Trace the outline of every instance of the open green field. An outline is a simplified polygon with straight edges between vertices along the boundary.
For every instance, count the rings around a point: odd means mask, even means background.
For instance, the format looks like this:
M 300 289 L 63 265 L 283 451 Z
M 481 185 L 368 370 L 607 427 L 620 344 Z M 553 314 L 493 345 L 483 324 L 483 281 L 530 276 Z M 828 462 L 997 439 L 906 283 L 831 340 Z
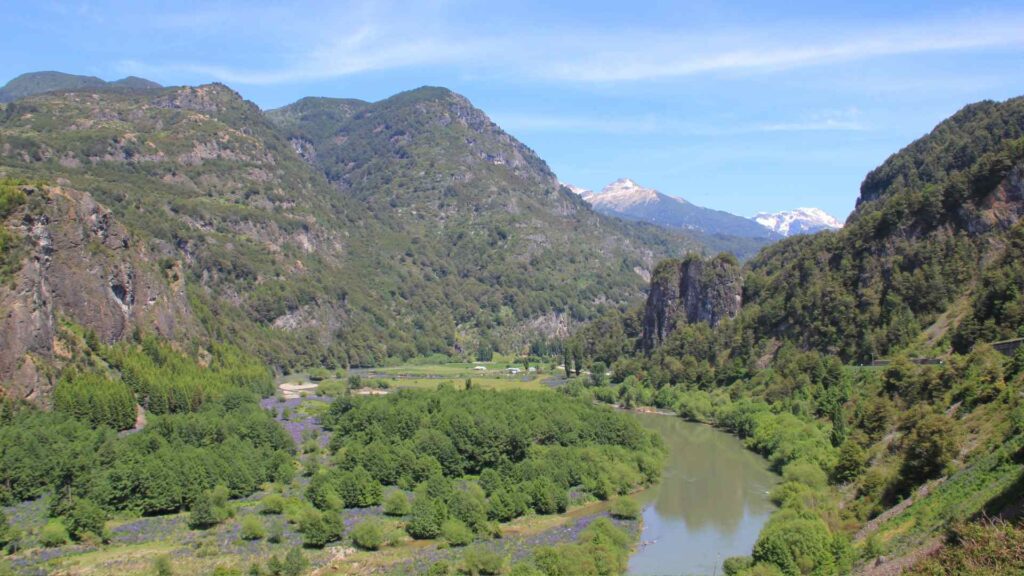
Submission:
M 531 373 L 523 369 L 521 364 L 517 365 L 506 362 L 482 363 L 407 364 L 394 366 L 353 369 L 346 373 L 342 371 L 336 374 L 342 378 L 327 379 L 320 382 L 320 392 L 329 394 L 336 393 L 338 389 L 347 387 L 346 376 L 357 376 L 361 378 L 363 385 L 373 388 L 380 382 L 386 383 L 388 389 L 412 388 L 417 389 L 434 389 L 443 383 L 457 389 L 464 389 L 466 380 L 471 380 L 473 386 L 488 389 L 514 389 L 545 390 L 561 380 L 562 371 L 552 371 L 548 366 L 537 366 L 537 372 Z M 277 385 L 288 383 L 299 384 L 311 382 L 306 371 L 277 377 Z M 511 366 L 520 368 L 521 373 L 511 375 L 506 369 Z M 486 366 L 486 371 L 474 370 L 478 366 Z

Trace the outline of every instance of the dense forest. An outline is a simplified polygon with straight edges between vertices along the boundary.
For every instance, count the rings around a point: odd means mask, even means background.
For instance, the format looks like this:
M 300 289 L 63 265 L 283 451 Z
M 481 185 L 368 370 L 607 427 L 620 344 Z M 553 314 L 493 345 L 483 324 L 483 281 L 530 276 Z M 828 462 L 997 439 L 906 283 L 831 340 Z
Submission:
M 464 552 L 431 565 L 432 570 L 492 573 L 508 569 L 520 574 L 601 574 L 622 572 L 636 536 L 605 518 L 592 521 L 573 541 L 532 547 L 528 556 L 515 561 L 478 544 L 501 537 L 503 525 L 519 518 L 555 515 L 590 502 L 610 501 L 614 517 L 635 520 L 640 511 L 627 495 L 658 481 L 664 455 L 659 436 L 643 430 L 631 416 L 551 392 L 458 390 L 442 385 L 436 392 L 405 390 L 383 397 L 342 395 L 324 408 L 318 420 L 330 442 L 303 432 L 300 446 L 286 430 L 289 408 L 284 398 L 274 399 L 271 374 L 254 359 L 228 345 L 216 345 L 199 361 L 151 335 L 109 346 L 101 344 L 92 333 L 70 326 L 80 343 L 79 358 L 59 379 L 51 412 L 9 398 L 0 404 L 0 506 L 42 501 L 47 522 L 30 532 L 0 516 L 0 546 L 16 555 L 25 547 L 105 546 L 112 538 L 109 526 L 134 518 L 184 517 L 188 530 L 180 538 L 236 523 L 238 539 L 285 544 L 297 538 L 301 547 L 253 563 L 251 573 L 304 574 L 310 568 L 308 552 L 347 542 L 367 551 L 393 546 L 405 539 L 434 540 Z M 159 556 L 156 571 L 173 571 L 175 561 Z M 382 510 L 384 519 L 363 515 L 365 510 Z M 347 521 L 349 511 L 356 511 L 357 522 Z

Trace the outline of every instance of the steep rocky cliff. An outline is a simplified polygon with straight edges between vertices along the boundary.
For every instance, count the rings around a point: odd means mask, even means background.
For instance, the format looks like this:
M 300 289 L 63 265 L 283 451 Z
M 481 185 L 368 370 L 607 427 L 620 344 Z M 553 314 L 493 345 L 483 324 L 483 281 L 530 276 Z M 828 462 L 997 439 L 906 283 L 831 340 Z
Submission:
M 665 340 L 679 323 L 690 324 L 704 322 L 714 326 L 724 319 L 733 317 L 739 312 L 742 302 L 743 279 L 741 269 L 735 259 L 726 254 L 706 260 L 694 255 L 681 261 L 669 260 L 659 264 L 652 277 L 650 290 L 644 311 L 642 349 L 649 351 Z
M 180 338 L 199 330 L 189 308 L 178 266 L 171 262 L 162 270 L 155 255 L 88 194 L 71 188 L 20 186 L 25 202 L 10 213 L 2 224 L 7 241 L 4 252 L 10 272 L 0 288 L 0 392 L 16 397 L 44 401 L 52 387 L 56 369 L 71 357 L 61 326 L 69 322 L 95 334 L 105 344 L 122 339 L 138 326 L 170 338 Z

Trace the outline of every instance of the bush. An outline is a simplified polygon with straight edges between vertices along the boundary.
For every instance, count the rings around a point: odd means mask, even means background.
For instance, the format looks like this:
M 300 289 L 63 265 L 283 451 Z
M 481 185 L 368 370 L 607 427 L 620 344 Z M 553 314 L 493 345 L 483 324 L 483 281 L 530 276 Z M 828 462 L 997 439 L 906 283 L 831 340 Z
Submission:
M 955 422 L 947 416 L 940 414 L 930 414 L 919 421 L 913 429 L 906 443 L 907 447 L 900 473 L 904 482 L 912 486 L 942 475 L 958 451 L 958 445 Z
M 262 499 L 261 514 L 267 514 L 278 515 L 284 513 L 285 500 L 281 495 L 275 494 L 271 494 Z
M 384 528 L 380 521 L 376 519 L 367 519 L 357 524 L 353 529 L 351 535 L 354 544 L 360 548 L 367 550 L 377 550 L 384 544 Z
M 727 557 L 723 563 L 723 573 L 727 576 L 737 576 L 746 570 L 748 570 L 753 564 L 753 559 L 749 556 Z
M 611 504 L 609 512 L 612 517 L 622 519 L 634 520 L 640 517 L 641 509 L 638 503 L 632 498 L 623 496 L 618 498 Z
M 443 522 L 447 517 L 447 511 L 442 503 L 436 501 L 425 494 L 417 495 L 412 508 L 411 517 L 406 526 L 406 532 L 415 539 L 426 539 L 435 538 L 440 535 Z
M 170 557 L 167 555 L 157 556 L 154 562 L 154 570 L 157 576 L 173 576 L 174 572 L 172 563 Z
M 360 465 L 351 471 L 342 474 L 338 483 L 339 494 L 347 507 L 372 507 L 380 504 L 383 490 L 381 484 L 365 469 Z
M 309 380 L 317 382 L 327 379 L 331 377 L 331 373 L 326 369 L 321 367 L 317 367 L 309 370 L 308 375 Z
M 203 491 L 196 498 L 191 507 L 188 520 L 188 526 L 193 529 L 206 529 L 216 525 L 224 521 L 227 517 L 227 510 L 215 504 L 227 498 L 222 498 L 222 494 L 215 491 Z
M 454 518 L 443 522 L 441 531 L 443 538 L 447 541 L 450 546 L 458 547 L 467 545 L 473 542 L 474 538 L 474 532 L 463 522 Z
M 340 540 L 344 531 L 344 522 L 340 513 L 330 511 L 322 513 L 315 511 L 310 511 L 303 520 L 301 524 L 304 546 L 315 548 L 322 548 L 332 542 Z
M 305 573 L 309 566 L 309 562 L 299 548 L 292 548 L 287 554 L 284 561 L 281 573 L 282 576 L 300 576 Z
M 105 524 L 107 519 L 107 514 L 102 508 L 90 500 L 78 498 L 73 503 L 68 513 L 64 519 L 68 530 L 72 538 L 79 541 L 88 534 L 92 534 L 106 540 Z
M 14 538 L 13 529 L 9 524 L 1 507 L 0 510 L 0 549 L 5 548 Z
M 512 566 L 509 572 L 509 576 L 547 576 L 539 568 L 527 562 L 519 562 Z
M 800 459 L 787 464 L 782 471 L 783 478 L 787 481 L 798 482 L 815 489 L 824 489 L 828 484 L 827 474 L 816 463 Z
M 282 521 L 276 519 L 271 521 L 268 531 L 267 540 L 271 543 L 281 543 L 284 538 L 284 525 Z
M 845 441 L 840 447 L 837 465 L 833 470 L 833 477 L 836 482 L 844 483 L 849 482 L 855 479 L 863 472 L 866 467 L 867 461 L 867 455 L 860 443 L 851 438 Z
M 462 558 L 462 570 L 473 575 L 497 575 L 501 573 L 505 563 L 504 557 L 495 552 L 481 546 L 474 546 L 466 549 Z
M 68 542 L 70 537 L 66 528 L 60 520 L 52 519 L 41 529 L 39 536 L 40 543 L 45 547 L 57 547 L 63 545 Z
M 408 498 L 405 493 L 399 490 L 396 490 L 389 493 L 385 498 L 383 504 L 383 513 L 390 516 L 403 516 L 408 515 L 411 511 L 411 506 Z
M 819 518 L 801 514 L 791 510 L 782 510 L 773 516 L 762 531 L 754 547 L 753 554 L 754 561 L 772 564 L 780 568 L 785 574 L 829 574 L 834 571 L 833 538 L 827 525 Z
M 452 573 L 452 569 L 448 562 L 442 560 L 433 563 L 427 571 L 427 576 L 448 576 Z
M 265 527 L 259 518 L 254 515 L 248 515 L 242 518 L 240 532 L 240 539 L 249 541 L 261 539 L 265 537 L 266 533 Z

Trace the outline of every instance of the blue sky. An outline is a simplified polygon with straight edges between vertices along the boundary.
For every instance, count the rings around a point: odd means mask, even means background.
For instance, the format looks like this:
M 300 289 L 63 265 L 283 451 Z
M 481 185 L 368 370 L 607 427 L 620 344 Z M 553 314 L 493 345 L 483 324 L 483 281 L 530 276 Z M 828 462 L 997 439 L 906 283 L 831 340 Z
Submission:
M 168 85 L 223 81 L 266 109 L 310 95 L 379 99 L 421 85 L 443 85 L 467 96 L 507 130 L 540 153 L 563 181 L 595 189 L 621 176 L 698 203 L 743 215 L 814 205 L 843 218 L 852 208 L 865 172 L 969 102 L 1024 95 L 1024 7 L 1018 2 L 786 2 L 771 6 L 766 2 L 384 2 L 49 2 L 6 2 L 4 35 L 0 40 L 0 82 L 31 70 L 55 70 L 94 75 L 110 80 L 134 73 Z

